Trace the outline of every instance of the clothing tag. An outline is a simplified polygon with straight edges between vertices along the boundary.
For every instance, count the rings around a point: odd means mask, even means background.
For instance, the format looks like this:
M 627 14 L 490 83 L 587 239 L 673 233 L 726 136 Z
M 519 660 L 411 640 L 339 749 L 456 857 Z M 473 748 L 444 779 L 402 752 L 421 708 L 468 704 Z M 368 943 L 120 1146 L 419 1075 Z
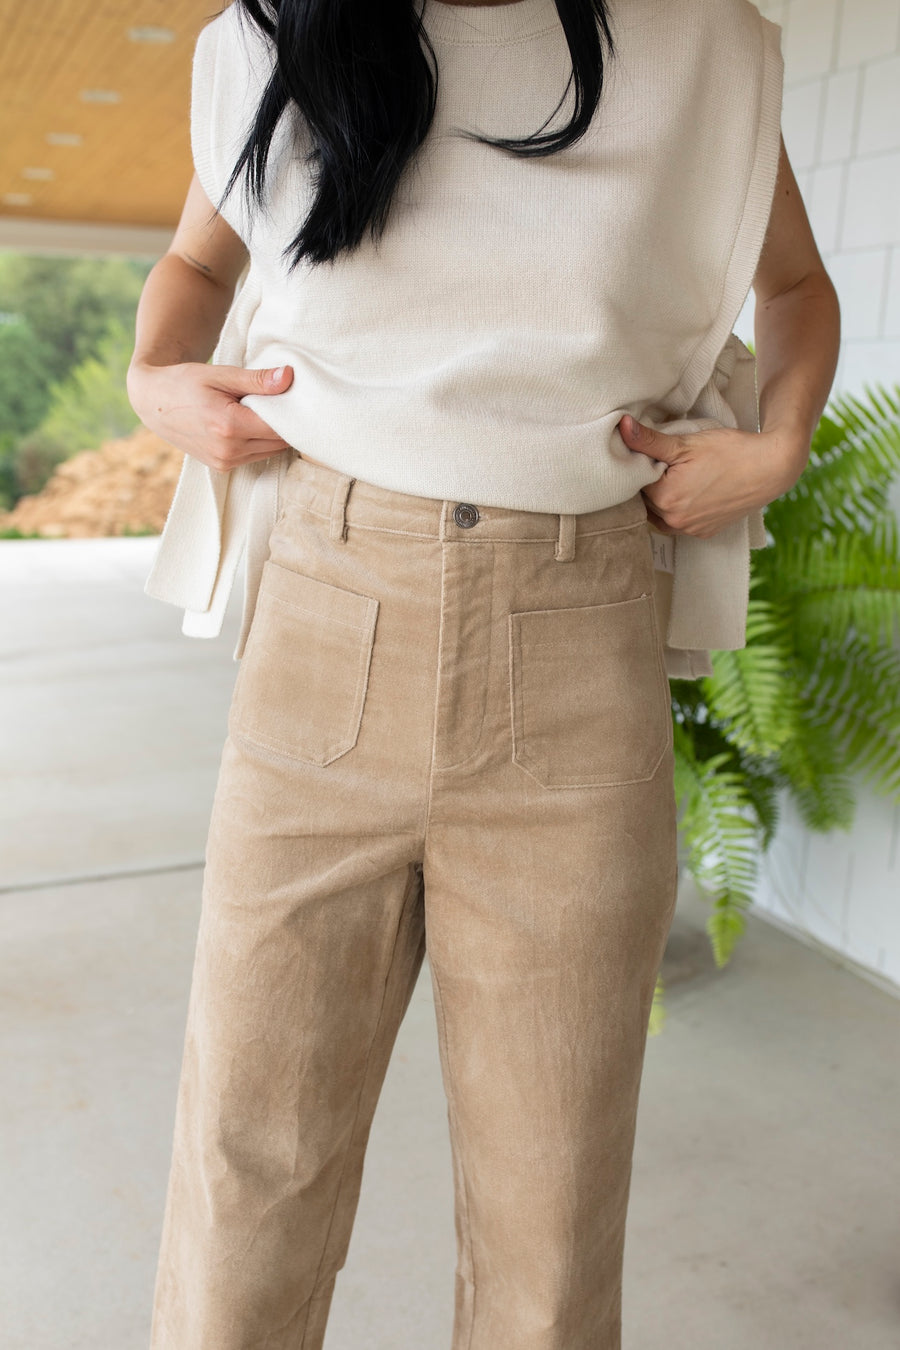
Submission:
M 649 527 L 654 569 L 667 572 L 674 573 L 674 538 L 669 535 L 665 535 Z

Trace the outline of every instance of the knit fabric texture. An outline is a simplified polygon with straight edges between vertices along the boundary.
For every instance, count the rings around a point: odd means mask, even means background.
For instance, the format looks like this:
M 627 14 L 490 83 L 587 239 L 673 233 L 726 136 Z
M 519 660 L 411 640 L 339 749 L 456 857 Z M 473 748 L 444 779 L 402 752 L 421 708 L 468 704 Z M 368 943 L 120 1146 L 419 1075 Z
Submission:
M 576 513 L 620 503 L 663 475 L 665 464 L 627 449 L 615 428 L 625 412 L 672 433 L 718 424 L 758 429 L 752 359 L 731 333 L 753 279 L 768 220 L 778 163 L 782 80 L 780 30 L 745 0 L 612 0 L 611 15 L 617 54 L 607 65 L 602 101 L 586 135 L 566 152 L 521 158 L 459 136 L 460 129 L 509 136 L 538 130 L 565 92 L 572 65 L 554 0 L 525 0 L 483 8 L 416 0 L 440 69 L 436 115 L 428 136 L 397 187 L 386 233 L 329 264 L 289 269 L 285 253 L 311 199 L 311 177 L 298 118 L 283 117 L 270 156 L 266 209 L 250 212 L 239 187 L 220 201 L 274 60 L 268 42 L 233 4 L 202 30 L 195 50 L 191 118 L 194 165 L 203 189 L 248 246 L 250 265 L 213 360 L 255 367 L 293 366 L 294 380 L 287 393 L 243 399 L 291 446 L 348 474 L 397 491 L 527 510 Z M 214 636 L 242 554 L 246 557 L 244 624 L 235 657 L 242 651 L 288 452 L 223 475 L 187 458 L 147 592 L 186 608 L 184 632 Z M 756 512 L 707 541 L 677 536 L 666 623 L 670 675 L 708 672 L 710 650 L 744 645 L 750 547 L 766 543 L 761 513 Z M 573 108 L 571 87 L 549 125 L 562 125 Z

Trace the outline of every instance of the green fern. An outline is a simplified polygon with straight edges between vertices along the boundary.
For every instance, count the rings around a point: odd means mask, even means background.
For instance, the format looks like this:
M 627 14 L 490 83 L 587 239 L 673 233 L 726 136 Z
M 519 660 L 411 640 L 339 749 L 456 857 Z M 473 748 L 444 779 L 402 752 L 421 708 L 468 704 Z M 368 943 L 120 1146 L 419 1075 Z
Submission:
M 856 639 L 848 639 L 841 664 L 832 657 L 823 663 L 815 692 L 815 711 L 822 724 L 830 730 L 848 768 L 868 779 L 876 790 L 886 795 L 900 797 L 900 654 L 892 648 L 873 650 L 869 643 Z
M 900 467 L 900 385 L 895 391 L 867 390 L 868 404 L 850 395 L 834 399 L 820 422 L 812 441 L 808 464 L 795 486 L 765 509 L 768 529 L 785 541 L 792 533 L 814 539 L 825 529 L 850 532 L 867 528 L 888 511 L 887 489 Z
M 811 539 L 794 535 L 779 546 L 780 563 L 773 558 L 767 566 L 774 571 L 765 580 L 778 587 L 781 606 L 788 609 L 795 643 L 803 646 L 812 658 L 823 644 L 841 643 L 851 631 L 867 638 L 876 649 L 894 641 L 900 617 L 900 574 L 895 521 L 885 519 L 874 522 L 868 534 L 832 534 Z
M 724 965 L 744 927 L 743 910 L 751 903 L 757 872 L 759 822 L 741 774 L 727 767 L 728 754 L 720 754 L 706 760 L 698 759 L 686 727 L 675 725 L 675 793 L 682 816 L 682 833 L 687 849 L 687 866 L 700 888 L 714 896 L 715 908 L 707 927 L 717 965 Z
M 798 716 L 798 701 L 790 679 L 792 654 L 784 616 L 777 607 L 764 600 L 750 600 L 747 619 L 747 646 L 741 650 L 716 652 L 713 656 L 714 676 L 705 689 L 710 715 L 726 728 L 728 740 L 746 755 L 764 758 L 775 755 L 793 734 Z
M 744 913 L 752 900 L 760 854 L 768 848 L 777 825 L 779 792 L 786 791 L 808 827 L 818 831 L 850 828 L 855 813 L 854 774 L 864 777 L 877 791 L 900 801 L 900 546 L 888 490 L 900 471 L 900 388 L 867 388 L 864 399 L 846 396 L 833 400 L 815 432 L 807 468 L 795 486 L 765 510 L 770 547 L 753 551 L 746 648 L 713 654 L 713 675 L 698 681 L 671 681 L 675 747 L 675 787 L 686 868 L 712 903 L 707 928 L 717 966 L 726 965 L 745 927 Z M 664 1011 L 655 1008 L 654 1025 L 661 1029 Z M 662 1004 L 661 980 L 655 1002 Z
M 779 764 L 779 783 L 788 789 L 803 822 L 807 828 L 820 832 L 826 832 L 838 828 L 849 830 L 855 815 L 855 799 L 851 779 L 836 743 L 828 727 L 808 717 L 802 723 L 802 733 L 784 747 Z

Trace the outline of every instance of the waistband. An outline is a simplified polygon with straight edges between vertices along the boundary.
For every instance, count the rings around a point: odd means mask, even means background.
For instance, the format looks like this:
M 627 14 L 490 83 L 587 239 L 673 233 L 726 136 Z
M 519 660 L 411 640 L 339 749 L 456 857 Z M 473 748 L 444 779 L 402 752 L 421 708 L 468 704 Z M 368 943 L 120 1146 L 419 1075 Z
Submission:
M 492 540 L 523 543 L 556 540 L 556 559 L 569 561 L 574 555 L 576 537 L 628 530 L 647 523 L 647 508 L 640 492 L 620 503 L 583 513 L 536 512 L 469 501 L 463 502 L 404 493 L 355 478 L 327 465 L 305 459 L 295 450 L 281 486 L 282 499 L 328 521 L 331 538 L 344 542 L 349 527 L 457 542 L 472 542 Z

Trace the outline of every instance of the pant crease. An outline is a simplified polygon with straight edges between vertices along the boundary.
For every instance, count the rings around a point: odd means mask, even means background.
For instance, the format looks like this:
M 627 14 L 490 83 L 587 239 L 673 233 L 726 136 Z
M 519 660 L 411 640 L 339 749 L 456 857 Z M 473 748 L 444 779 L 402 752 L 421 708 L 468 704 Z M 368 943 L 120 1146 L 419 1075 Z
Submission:
M 472 1275 L 468 1280 L 472 1290 L 468 1333 L 464 1344 L 453 1350 L 470 1350 L 474 1330 L 477 1287 L 474 1254 L 469 1217 L 469 1203 L 468 1186 L 462 1159 L 462 1151 L 458 1142 L 458 1124 L 449 1047 L 443 998 L 439 979 L 435 965 L 429 961 L 436 997 L 435 1001 L 440 1038 L 443 1045 L 445 1062 L 447 1066 L 447 1093 L 450 1110 L 449 1116 L 453 1137 L 453 1145 L 457 1155 L 457 1164 L 462 1184 L 463 1207 L 460 1216 L 464 1242 L 464 1249 L 467 1253 Z
M 400 936 L 411 900 L 415 901 L 419 895 L 418 874 L 411 865 L 407 892 L 401 905 L 390 958 L 387 965 L 382 998 L 362 1072 L 353 1123 L 350 1130 L 327 1229 L 324 1236 L 320 1261 L 313 1279 L 308 1305 L 316 1297 L 335 1217 L 340 1203 L 347 1165 L 359 1121 L 361 1106 L 365 1093 L 373 1051 L 383 1022 L 388 990 L 395 964 Z M 301 1340 L 300 1350 L 304 1347 Z

